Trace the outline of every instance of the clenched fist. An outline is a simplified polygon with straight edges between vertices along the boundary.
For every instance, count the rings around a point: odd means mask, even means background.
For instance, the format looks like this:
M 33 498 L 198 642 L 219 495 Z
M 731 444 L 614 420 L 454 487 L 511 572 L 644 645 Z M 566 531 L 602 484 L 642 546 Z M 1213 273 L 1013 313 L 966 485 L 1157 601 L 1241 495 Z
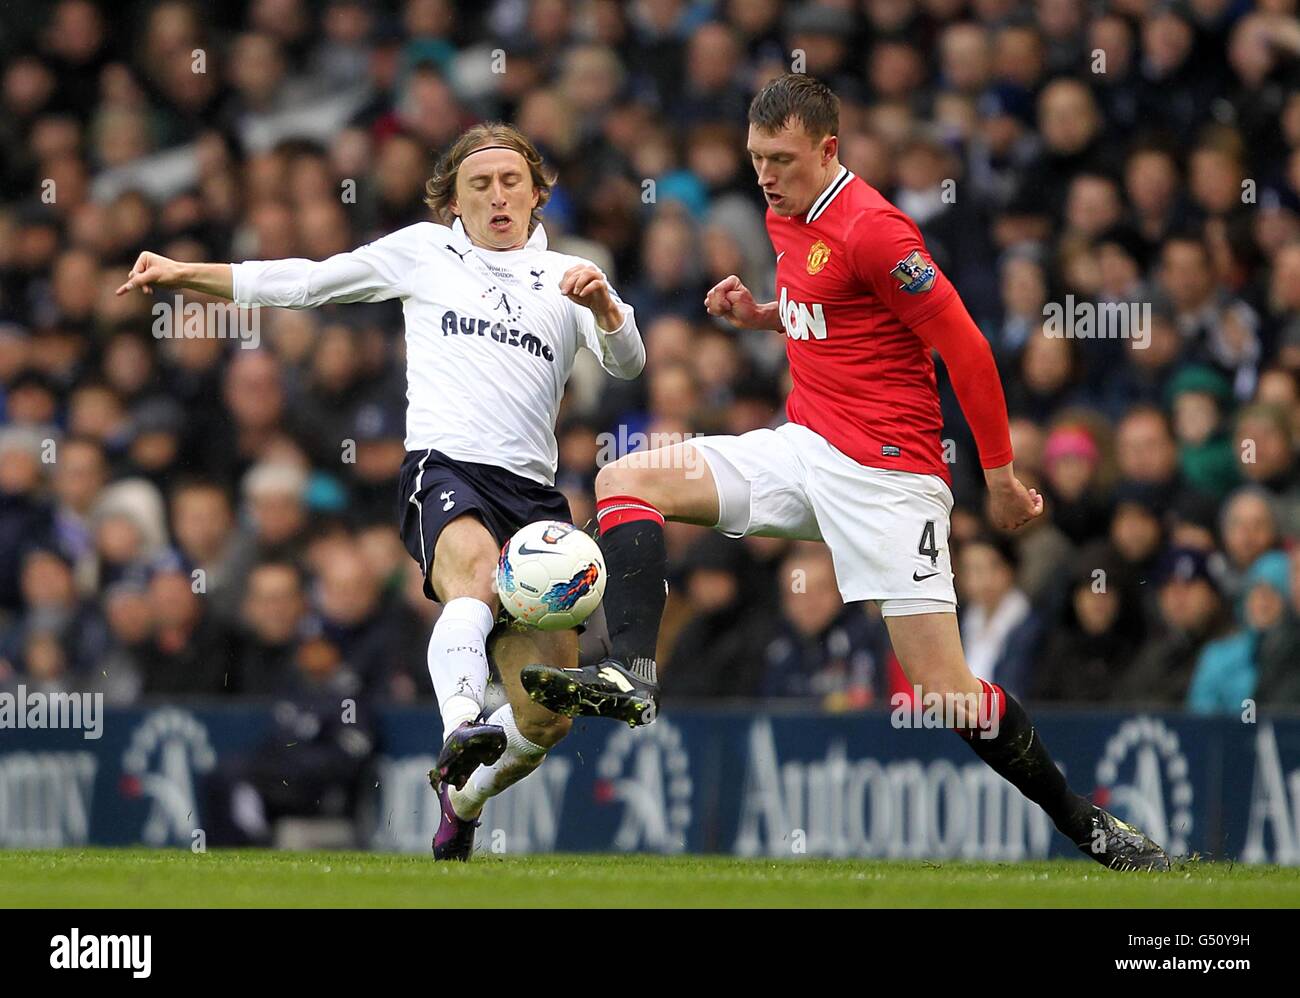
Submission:
M 1006 476 L 996 483 L 989 481 L 990 486 L 987 509 L 991 521 L 999 530 L 1013 531 L 1044 513 L 1044 498 L 1034 489 L 1027 489 L 1014 475 Z
M 732 275 L 719 282 L 706 294 L 705 305 L 709 314 L 723 318 L 735 328 L 744 329 L 780 329 L 775 303 L 760 305 L 756 303 L 750 291 L 737 276 Z
M 560 280 L 559 287 L 562 294 L 571 301 L 590 310 L 603 330 L 611 333 L 623 324 L 623 314 L 614 296 L 605 274 L 592 264 L 578 264 L 566 271 Z

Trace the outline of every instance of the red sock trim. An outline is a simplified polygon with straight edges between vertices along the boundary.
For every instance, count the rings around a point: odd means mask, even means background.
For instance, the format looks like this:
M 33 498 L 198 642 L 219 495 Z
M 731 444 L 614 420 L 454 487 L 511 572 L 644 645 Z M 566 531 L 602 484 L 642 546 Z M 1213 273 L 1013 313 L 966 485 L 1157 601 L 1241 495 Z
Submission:
M 1005 715 L 1007 703 L 1005 691 L 998 685 L 980 679 L 982 694 L 978 717 L 976 726 L 954 729 L 960 735 L 968 740 L 973 737 L 976 731 L 990 728 L 993 716 L 993 710 L 996 709 L 997 722 L 1000 724 Z
M 596 518 L 601 530 L 608 531 L 622 524 L 640 521 L 653 521 L 662 526 L 666 519 L 656 507 L 642 499 L 628 495 L 615 495 L 598 500 L 596 507 Z
M 981 703 L 981 716 L 980 720 L 981 726 L 986 725 L 993 715 L 989 702 L 996 706 L 996 716 L 999 724 L 1005 715 L 1007 702 L 1005 691 L 999 686 L 980 679 L 985 700 Z

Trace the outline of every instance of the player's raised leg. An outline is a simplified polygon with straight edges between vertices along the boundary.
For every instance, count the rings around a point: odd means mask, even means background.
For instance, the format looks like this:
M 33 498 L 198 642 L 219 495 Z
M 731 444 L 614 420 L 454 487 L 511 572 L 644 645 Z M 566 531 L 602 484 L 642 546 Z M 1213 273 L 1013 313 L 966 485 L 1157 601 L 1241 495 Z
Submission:
M 491 714 L 486 723 L 504 730 L 506 744 L 498 759 L 475 769 L 462 789 L 445 784 L 440 789 L 441 820 L 434 842 L 435 859 L 469 860 L 480 815 L 487 800 L 528 776 L 541 765 L 549 750 L 567 735 L 573 722 L 532 702 L 519 683 L 519 673 L 526 664 L 543 662 L 560 668 L 577 665 L 578 649 L 576 631 L 545 632 L 499 625 L 489 647 L 509 700 Z
M 713 478 L 699 452 L 687 443 L 628 455 L 603 467 L 596 477 L 596 512 L 607 575 L 603 604 L 611 642 L 611 657 L 586 668 L 561 670 L 536 664 L 523 669 L 521 680 L 530 697 L 556 713 L 616 718 L 635 726 L 652 722 L 658 707 L 658 684 L 655 651 L 666 599 L 667 560 L 663 527 L 666 518 L 709 526 L 718 524 L 719 500 Z
M 1085 854 L 1112 869 L 1168 871 L 1170 862 L 1163 849 L 1135 828 L 1119 820 L 1071 790 L 1022 706 L 1000 687 L 975 677 L 964 659 L 955 612 L 934 612 L 904 615 L 891 614 L 891 601 L 885 601 L 883 609 L 894 650 L 905 673 L 923 696 L 938 694 L 952 709 L 943 716 L 956 718 L 955 730 L 987 764 L 1043 809 L 1059 829 Z
M 427 662 L 443 722 L 443 745 L 429 779 L 436 791 L 446 782 L 457 788 L 463 787 L 476 767 L 495 763 L 507 746 L 507 732 L 499 725 L 480 721 L 489 672 L 486 642 L 494 624 L 498 605 L 493 582 L 498 553 L 496 541 L 476 515 L 461 515 L 446 524 L 438 534 L 428 577 L 430 588 L 443 607 L 430 639 Z

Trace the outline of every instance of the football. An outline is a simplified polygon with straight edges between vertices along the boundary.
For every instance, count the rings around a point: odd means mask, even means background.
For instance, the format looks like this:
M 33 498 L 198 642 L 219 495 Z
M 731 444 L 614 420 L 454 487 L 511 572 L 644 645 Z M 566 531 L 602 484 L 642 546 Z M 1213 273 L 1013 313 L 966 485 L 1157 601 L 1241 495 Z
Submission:
M 605 564 L 597 543 L 573 524 L 560 521 L 539 521 L 521 528 L 504 546 L 499 559 L 496 582 L 500 600 L 512 618 L 542 630 L 561 630 L 578 626 L 593 612 L 602 599 L 606 580 Z

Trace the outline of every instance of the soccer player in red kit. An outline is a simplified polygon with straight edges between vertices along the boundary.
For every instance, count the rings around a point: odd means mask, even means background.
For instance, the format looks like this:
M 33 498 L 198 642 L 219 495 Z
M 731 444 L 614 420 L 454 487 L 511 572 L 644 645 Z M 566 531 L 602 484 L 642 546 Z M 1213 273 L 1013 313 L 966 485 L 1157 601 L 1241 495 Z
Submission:
M 751 534 L 825 540 L 831 551 L 843 601 L 877 600 L 901 666 L 927 703 L 944 704 L 944 718 L 985 762 L 1044 809 L 1059 829 L 1086 854 L 1114 869 L 1168 870 L 1170 861 L 1158 844 L 1070 790 L 1020 704 L 1000 687 L 976 677 L 966 663 L 959 634 L 948 540 L 952 493 L 940 441 L 942 425 L 932 350 L 942 357 L 977 444 L 996 527 L 1013 530 L 1043 513 L 1043 498 L 1016 479 L 1004 396 L 990 347 L 948 280 L 929 257 L 915 223 L 837 161 L 839 101 L 825 85 L 806 75 L 788 74 L 767 83 L 750 104 L 748 147 L 768 208 L 766 222 L 776 255 L 777 301 L 760 304 L 735 275 L 722 281 L 706 295 L 706 309 L 740 329 L 784 331 L 792 382 L 785 425 L 734 436 L 704 436 L 658 451 L 630 454 L 601 469 L 596 480 L 597 516 L 609 576 L 604 602 L 612 645 L 611 658 L 582 670 L 528 665 L 520 678 L 534 700 L 559 713 L 614 717 L 637 725 L 653 720 L 658 701 L 654 653 L 665 597 L 664 519 L 708 525 L 734 537 Z

